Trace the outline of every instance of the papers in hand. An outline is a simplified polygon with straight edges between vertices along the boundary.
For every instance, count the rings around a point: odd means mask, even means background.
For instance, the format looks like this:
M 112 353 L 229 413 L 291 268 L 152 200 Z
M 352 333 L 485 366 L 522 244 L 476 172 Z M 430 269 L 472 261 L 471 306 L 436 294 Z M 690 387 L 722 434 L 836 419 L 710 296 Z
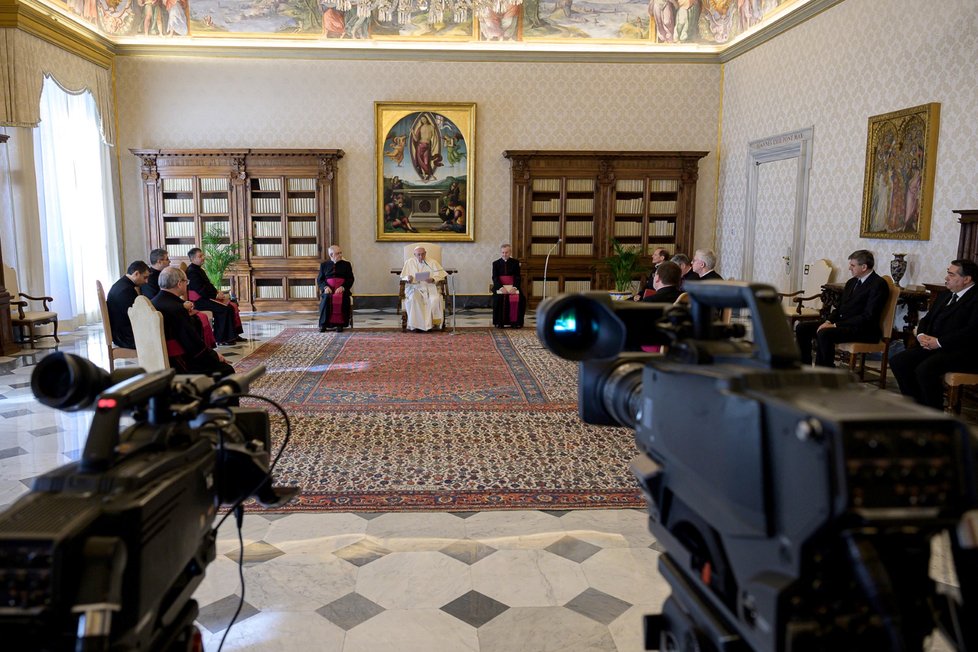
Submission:
M 421 283 L 426 282 L 431 276 L 430 272 L 425 271 L 423 272 L 417 272 L 414 276 L 414 281 L 417 283 Z
M 515 286 L 511 285 L 504 285 L 496 292 L 499 294 L 518 294 L 518 290 Z

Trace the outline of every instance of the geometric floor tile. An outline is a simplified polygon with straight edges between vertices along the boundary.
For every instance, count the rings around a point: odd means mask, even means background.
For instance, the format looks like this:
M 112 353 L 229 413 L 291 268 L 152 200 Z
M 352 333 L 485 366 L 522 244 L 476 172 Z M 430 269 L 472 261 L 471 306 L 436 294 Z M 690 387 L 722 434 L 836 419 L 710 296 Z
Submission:
M 364 566 L 391 553 L 391 551 L 376 544 L 369 540 L 363 540 L 335 551 L 333 554 L 342 559 L 359 567 Z
M 33 411 L 29 409 L 19 409 L 6 412 L 0 413 L 0 416 L 7 418 L 11 418 L 15 417 L 28 415 L 33 414 Z
M 459 540 L 441 549 L 440 552 L 466 564 L 470 565 L 474 564 L 497 551 L 496 549 L 477 541 L 465 540 Z
M 230 595 L 200 609 L 196 621 L 212 633 L 220 632 L 226 628 L 238 607 L 240 596 Z M 257 609 L 245 601 L 242 606 L 235 623 L 238 623 L 258 613 Z
M 349 630 L 377 615 L 386 609 L 357 593 L 352 592 L 316 610 L 317 613 L 344 630 Z
M 478 628 L 492 620 L 507 610 L 508 606 L 492 598 L 473 590 L 461 596 L 441 607 L 441 610 L 476 628 Z
M 283 551 L 270 544 L 263 541 L 259 541 L 246 545 L 243 550 L 243 563 L 245 567 L 253 566 L 275 558 L 285 554 Z M 237 562 L 240 554 L 240 549 L 227 552 L 225 556 L 235 562 Z
M 606 625 L 610 624 L 632 606 L 627 602 L 590 587 L 563 606 Z
M 579 563 L 584 561 L 601 550 L 601 548 L 571 536 L 565 536 L 544 549 L 549 552 L 562 557 Z
M 4 449 L 0 450 L 0 460 L 14 457 L 26 454 L 29 452 L 27 450 L 20 447 L 16 447 L 12 448 Z
M 51 426 L 27 431 L 32 435 L 36 437 L 41 436 L 53 434 L 64 431 L 61 427 L 57 426 Z

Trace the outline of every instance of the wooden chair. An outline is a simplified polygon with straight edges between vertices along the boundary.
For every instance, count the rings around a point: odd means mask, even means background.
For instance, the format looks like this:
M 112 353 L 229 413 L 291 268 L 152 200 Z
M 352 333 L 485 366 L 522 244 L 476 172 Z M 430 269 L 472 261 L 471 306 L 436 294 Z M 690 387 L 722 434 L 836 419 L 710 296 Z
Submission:
M 169 360 L 163 326 L 163 316 L 145 296 L 138 296 L 133 305 L 128 311 L 129 318 L 132 324 L 139 366 L 148 372 L 162 370 L 170 368 Z
M 441 256 L 441 246 L 436 244 L 419 242 L 404 246 L 404 260 L 411 258 L 416 248 L 421 247 L 426 248 L 426 260 L 434 260 L 444 267 Z M 444 317 L 441 324 L 434 327 L 444 331 L 452 308 L 448 291 L 447 278 L 436 282 L 436 286 L 439 290 L 444 300 Z M 406 288 L 407 282 L 399 279 L 398 310 L 401 316 L 402 332 L 407 330 L 407 312 L 405 308 Z
M 860 380 L 864 380 L 865 372 L 865 358 L 867 354 L 876 353 L 882 353 L 879 382 L 879 387 L 885 390 L 888 359 L 888 352 L 892 334 L 896 307 L 900 294 L 901 288 L 894 284 L 890 276 L 886 275 L 882 278 L 887 282 L 889 293 L 887 302 L 881 318 L 880 327 L 883 335 L 880 341 L 875 343 L 861 343 L 853 342 L 841 343 L 836 346 L 837 355 L 847 354 L 850 372 L 855 370 L 857 355 L 860 360 L 859 374 Z
M 961 401 L 962 387 L 969 386 L 978 386 L 978 374 L 957 372 L 949 372 L 944 375 L 944 382 L 947 387 L 947 392 L 948 400 L 946 409 L 956 415 L 960 415 L 961 411 Z
M 794 327 L 795 322 L 821 319 L 821 287 L 830 281 L 833 269 L 829 261 L 825 259 L 820 259 L 806 265 L 807 270 L 803 278 L 803 289 L 792 293 L 778 293 L 784 302 L 785 315 Z M 807 301 L 809 306 L 804 306 Z
M 138 357 L 136 349 L 116 346 L 113 342 L 111 325 L 107 307 L 106 296 L 102 285 L 100 281 L 96 280 L 97 293 L 107 351 L 110 371 L 114 371 L 114 363 L 115 359 L 130 359 Z
M 53 337 L 56 342 L 60 343 L 57 333 L 58 325 L 58 316 L 56 312 L 49 310 L 48 302 L 53 302 L 53 298 L 48 296 L 36 297 L 19 292 L 16 271 L 12 268 L 4 265 L 4 277 L 6 287 L 11 297 L 11 321 L 12 327 L 20 331 L 20 342 L 29 342 L 31 348 L 34 349 L 36 340 L 45 337 Z M 36 327 L 46 324 L 53 324 L 53 334 L 37 334 Z M 25 309 L 30 305 L 27 301 L 40 301 L 42 309 L 33 311 Z M 12 310 L 15 305 L 17 309 L 16 313 Z M 24 335 L 25 328 L 27 333 L 26 339 Z

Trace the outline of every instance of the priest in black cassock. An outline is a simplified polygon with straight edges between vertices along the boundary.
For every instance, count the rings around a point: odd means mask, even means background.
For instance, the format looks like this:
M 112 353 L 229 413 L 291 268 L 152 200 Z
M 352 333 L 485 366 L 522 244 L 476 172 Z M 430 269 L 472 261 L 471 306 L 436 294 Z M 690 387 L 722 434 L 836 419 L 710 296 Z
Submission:
M 220 291 L 211 283 L 202 267 L 205 260 L 205 255 L 202 249 L 194 247 L 188 253 L 191 262 L 186 271 L 188 282 L 188 294 L 196 309 L 200 311 L 210 311 L 214 317 L 213 331 L 218 344 L 229 344 L 248 341 L 239 335 L 244 332 L 236 304 L 232 303 L 224 292 Z
M 328 249 L 329 260 L 321 263 L 317 279 L 317 286 L 320 297 L 319 322 L 319 331 L 324 332 L 328 329 L 334 329 L 338 332 L 342 332 L 346 326 L 351 324 L 352 311 L 351 292 L 354 281 L 354 276 L 351 264 L 342 258 L 342 249 L 337 245 L 331 245 Z
M 493 325 L 498 328 L 509 326 L 515 328 L 523 327 L 525 308 L 525 298 L 521 283 L 520 262 L 516 259 L 511 257 L 512 246 L 504 243 L 501 247 L 501 258 L 492 262 L 492 285 Z
M 170 266 L 170 260 L 167 250 L 162 248 L 157 248 L 150 251 L 149 268 L 149 276 L 145 285 L 140 288 L 141 294 L 151 300 L 160 292 L 159 282 L 159 276 L 162 270 Z
M 106 302 L 112 334 L 113 343 L 119 347 L 135 349 L 135 344 L 132 326 L 128 314 L 128 310 L 133 304 L 140 292 L 140 287 L 145 285 L 150 271 L 148 265 L 143 261 L 134 261 L 127 269 L 127 273 L 115 282 L 111 287 L 106 297 Z

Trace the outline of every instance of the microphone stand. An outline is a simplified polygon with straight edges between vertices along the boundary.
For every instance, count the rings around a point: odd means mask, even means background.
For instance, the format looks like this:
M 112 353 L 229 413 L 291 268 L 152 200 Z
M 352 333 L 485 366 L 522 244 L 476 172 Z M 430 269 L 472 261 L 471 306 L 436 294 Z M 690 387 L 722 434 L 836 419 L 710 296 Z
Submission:
M 449 284 L 452 301 L 452 306 L 453 328 L 451 335 L 457 335 L 457 321 L 456 298 L 456 291 L 454 279 L 454 274 L 449 274 Z
M 562 238 L 558 238 L 558 239 L 553 245 L 548 252 L 545 261 L 544 273 L 543 278 L 543 291 L 542 296 L 541 303 L 546 299 L 547 289 L 547 275 L 549 260 L 550 257 L 553 252 L 562 241 Z

